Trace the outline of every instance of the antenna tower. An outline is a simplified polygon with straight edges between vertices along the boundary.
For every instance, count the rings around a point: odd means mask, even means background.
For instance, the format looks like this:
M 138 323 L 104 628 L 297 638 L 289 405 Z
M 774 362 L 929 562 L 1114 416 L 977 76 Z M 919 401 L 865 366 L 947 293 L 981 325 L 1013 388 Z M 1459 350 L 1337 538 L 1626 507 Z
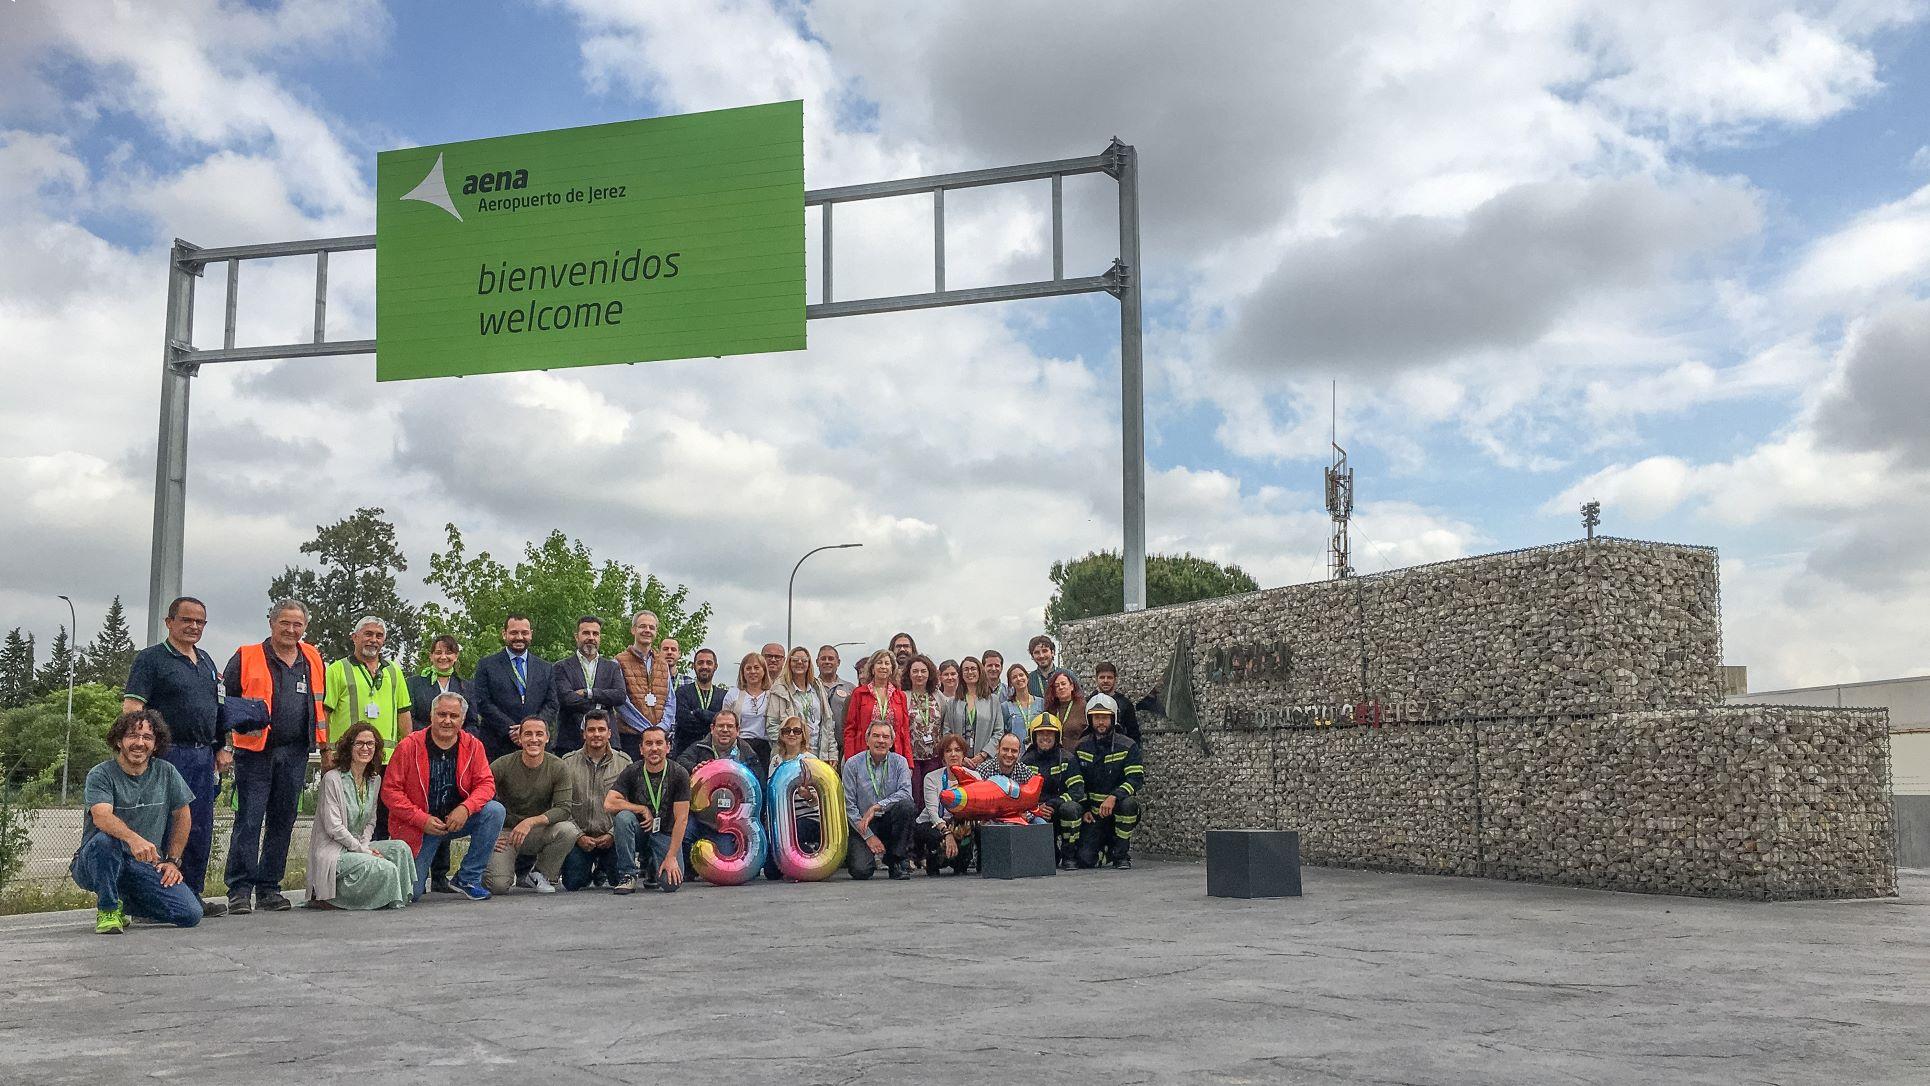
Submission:
M 1332 399 L 1330 406 L 1330 443 L 1333 459 L 1324 472 L 1326 506 L 1334 524 L 1328 555 L 1328 570 L 1331 579 L 1339 580 L 1353 575 L 1349 534 L 1349 521 L 1354 505 L 1354 471 L 1348 464 L 1346 450 L 1337 445 L 1337 382 L 1329 388 Z

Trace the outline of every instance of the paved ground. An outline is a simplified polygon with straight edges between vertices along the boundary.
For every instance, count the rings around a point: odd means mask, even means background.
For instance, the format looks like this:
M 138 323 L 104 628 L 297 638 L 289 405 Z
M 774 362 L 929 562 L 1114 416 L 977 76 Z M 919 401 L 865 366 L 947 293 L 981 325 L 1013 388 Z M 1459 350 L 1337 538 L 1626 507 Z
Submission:
M 1930 1083 L 1930 874 L 1909 876 L 1900 902 L 1751 904 L 1611 894 L 1482 881 L 1307 869 L 1305 898 L 1254 902 L 1206 899 L 1202 866 L 1144 863 L 1134 873 L 1090 872 L 1014 884 L 967 879 L 688 889 L 678 894 L 516 896 L 478 904 L 443 898 L 385 915 L 296 912 L 214 920 L 189 933 L 144 928 L 114 939 L 91 935 L 91 913 L 0 919 L 0 1083 L 93 1085 L 156 1078 L 259 1084 L 294 1080 L 427 1083 L 1033 1083 L 1230 1082 L 1385 1083 Z

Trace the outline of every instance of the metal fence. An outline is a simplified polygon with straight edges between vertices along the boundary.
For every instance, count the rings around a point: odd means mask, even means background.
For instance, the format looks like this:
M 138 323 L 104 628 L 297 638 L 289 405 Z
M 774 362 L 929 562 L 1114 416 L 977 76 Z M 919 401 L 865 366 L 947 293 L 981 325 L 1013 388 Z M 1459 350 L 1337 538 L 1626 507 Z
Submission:
M 15 882 L 37 884 L 44 888 L 52 888 L 69 880 L 68 865 L 81 841 L 84 811 L 74 808 L 47 808 L 31 812 L 29 832 L 31 842 L 26 863 L 14 878 Z M 232 812 L 218 806 L 213 834 L 212 851 L 209 867 L 211 873 L 218 874 L 224 861 L 232 826 Z M 289 853 L 291 870 L 305 866 L 311 820 L 305 817 L 298 819 L 292 836 Z

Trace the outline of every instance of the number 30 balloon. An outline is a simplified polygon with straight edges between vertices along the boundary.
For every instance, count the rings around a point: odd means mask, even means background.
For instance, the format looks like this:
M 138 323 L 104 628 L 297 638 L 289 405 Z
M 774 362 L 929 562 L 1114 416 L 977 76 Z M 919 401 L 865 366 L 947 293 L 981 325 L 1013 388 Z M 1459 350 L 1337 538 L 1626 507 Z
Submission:
M 730 759 L 716 759 L 699 766 L 692 774 L 691 814 L 721 837 L 731 841 L 731 855 L 721 856 L 716 842 L 709 838 L 698 840 L 691 849 L 691 865 L 697 875 L 716 885 L 740 885 L 750 880 L 763 866 L 766 855 L 766 837 L 759 817 L 763 793 L 755 776 L 748 767 Z
M 808 755 L 781 763 L 773 773 L 769 786 L 772 815 L 771 850 L 776 863 L 784 875 L 799 881 L 818 881 L 828 878 L 844 860 L 847 846 L 847 825 L 839 776 L 831 766 L 813 756 Z M 815 789 L 820 810 L 820 846 L 813 852 L 804 848 L 799 838 L 794 801 L 795 791 L 807 786 Z

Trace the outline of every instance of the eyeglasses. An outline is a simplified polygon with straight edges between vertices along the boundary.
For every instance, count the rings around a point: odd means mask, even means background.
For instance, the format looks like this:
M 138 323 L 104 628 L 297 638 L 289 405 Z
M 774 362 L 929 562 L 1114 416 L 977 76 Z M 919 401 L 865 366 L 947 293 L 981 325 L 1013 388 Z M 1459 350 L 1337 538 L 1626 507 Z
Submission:
M 208 623 L 206 619 L 196 619 L 181 617 L 169 620 L 183 625 L 194 626 L 204 626 Z
M 780 735 L 787 736 L 801 736 L 804 729 L 787 727 L 780 729 Z
M 379 744 L 373 740 L 358 740 L 351 745 L 355 749 L 373 749 Z

